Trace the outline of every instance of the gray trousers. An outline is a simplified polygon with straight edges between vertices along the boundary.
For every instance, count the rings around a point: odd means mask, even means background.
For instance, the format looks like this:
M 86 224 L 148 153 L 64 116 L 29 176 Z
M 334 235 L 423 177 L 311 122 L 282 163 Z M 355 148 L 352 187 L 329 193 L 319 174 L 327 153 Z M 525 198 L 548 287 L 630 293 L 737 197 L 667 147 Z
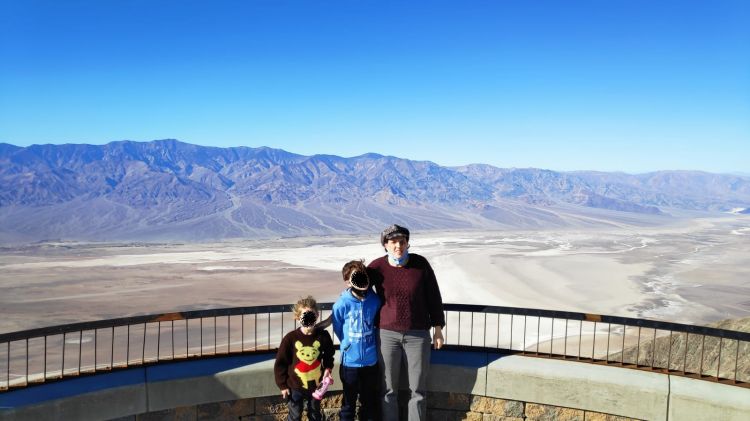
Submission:
M 431 348 L 431 338 L 428 330 L 414 330 L 403 333 L 380 329 L 380 364 L 384 371 L 383 403 L 382 410 L 384 421 L 399 421 L 398 395 L 400 375 L 402 364 L 406 366 L 408 373 L 408 383 L 411 395 L 408 405 L 408 420 L 413 421 L 419 421 L 426 420 L 426 382 L 429 365 Z

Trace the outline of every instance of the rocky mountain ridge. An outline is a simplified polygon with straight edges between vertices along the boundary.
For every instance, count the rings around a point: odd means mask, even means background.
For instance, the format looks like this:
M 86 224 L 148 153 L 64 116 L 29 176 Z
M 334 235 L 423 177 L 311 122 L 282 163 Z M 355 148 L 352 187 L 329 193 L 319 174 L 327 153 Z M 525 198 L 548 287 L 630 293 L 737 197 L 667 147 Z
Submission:
M 674 210 L 711 212 L 750 207 L 750 177 L 686 171 L 666 171 L 636 175 L 594 172 L 558 172 L 540 169 L 504 169 L 482 164 L 447 168 L 428 161 L 415 161 L 372 153 L 350 158 L 327 155 L 305 156 L 266 147 L 217 148 L 192 145 L 171 139 L 148 142 L 119 141 L 100 146 L 82 144 L 17 146 L 0 143 L 0 242 L 70 239 L 102 240 L 143 239 L 215 240 L 228 238 L 370 232 L 396 220 L 418 229 L 499 228 L 524 228 L 586 225 L 611 219 L 656 221 Z

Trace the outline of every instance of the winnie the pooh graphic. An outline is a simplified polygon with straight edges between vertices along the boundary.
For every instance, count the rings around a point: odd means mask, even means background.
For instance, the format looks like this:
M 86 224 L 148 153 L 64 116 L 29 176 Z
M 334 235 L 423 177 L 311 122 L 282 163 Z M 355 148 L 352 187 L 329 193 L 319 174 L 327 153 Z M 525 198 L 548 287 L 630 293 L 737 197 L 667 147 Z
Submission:
M 300 360 L 295 366 L 294 370 L 300 379 L 302 384 L 305 389 L 308 389 L 308 382 L 313 380 L 316 388 L 319 383 L 319 380 L 321 376 L 321 361 L 317 359 L 320 354 L 320 342 L 316 340 L 312 346 L 305 346 L 299 341 L 295 341 L 295 348 L 297 349 L 296 356 Z

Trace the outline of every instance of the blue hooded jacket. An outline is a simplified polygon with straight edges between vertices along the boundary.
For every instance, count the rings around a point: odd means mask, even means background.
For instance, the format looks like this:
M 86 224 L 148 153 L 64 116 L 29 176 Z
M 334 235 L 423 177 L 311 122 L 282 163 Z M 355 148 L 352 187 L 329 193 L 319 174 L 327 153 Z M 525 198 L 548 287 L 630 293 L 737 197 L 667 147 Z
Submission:
M 333 329 L 336 335 L 340 339 L 341 365 L 349 367 L 358 367 L 371 366 L 377 364 L 377 330 L 375 326 L 375 320 L 380 308 L 380 298 L 369 288 L 363 301 L 353 296 L 348 287 L 340 296 L 333 306 Z

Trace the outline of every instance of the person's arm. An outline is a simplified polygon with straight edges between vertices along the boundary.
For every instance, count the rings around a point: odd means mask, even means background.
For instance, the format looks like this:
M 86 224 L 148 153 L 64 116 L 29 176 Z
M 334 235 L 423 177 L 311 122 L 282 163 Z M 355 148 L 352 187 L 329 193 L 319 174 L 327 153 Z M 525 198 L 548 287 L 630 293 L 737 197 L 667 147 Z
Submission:
M 340 342 L 344 343 L 343 328 L 345 312 L 345 305 L 338 301 L 334 304 L 331 317 L 333 325 L 333 330 L 335 334 L 339 339 Z
M 442 298 L 437 280 L 433 270 L 425 258 L 426 267 L 425 272 L 425 287 L 428 310 L 430 316 L 431 324 L 434 329 L 433 338 L 433 344 L 436 350 L 442 348 L 444 342 L 444 338 L 442 333 L 442 329 L 445 325 L 445 319 Z
M 332 339 L 328 332 L 326 330 L 321 336 L 322 360 L 322 364 L 324 368 L 324 376 L 331 376 L 331 371 L 334 366 L 334 356 L 335 350 Z
M 274 365 L 274 371 L 275 381 L 282 393 L 282 397 L 286 398 L 289 392 L 287 383 L 288 377 L 288 368 L 291 363 L 289 334 L 283 338 L 276 355 L 276 359 Z
M 332 316 L 330 315 L 325 319 L 324 319 L 316 324 L 314 328 L 314 331 L 319 331 L 327 329 L 332 323 Z
M 374 326 L 378 328 L 380 327 L 381 310 L 385 303 L 385 292 L 383 286 L 383 282 L 384 280 L 382 274 L 377 266 L 373 265 L 377 260 L 370 263 L 367 268 L 368 277 L 369 277 L 371 285 L 370 288 L 375 293 L 378 298 L 380 303 L 380 307 L 377 312 L 375 317 Z
M 425 290 L 428 310 L 432 326 L 445 327 L 445 318 L 442 297 L 436 277 L 433 270 L 427 261 L 425 260 L 426 265 L 425 272 Z
M 384 296 L 383 285 L 383 277 L 378 267 L 376 266 L 372 266 L 372 262 L 370 266 L 367 267 L 367 271 L 368 277 L 370 281 L 371 287 L 383 301 Z

